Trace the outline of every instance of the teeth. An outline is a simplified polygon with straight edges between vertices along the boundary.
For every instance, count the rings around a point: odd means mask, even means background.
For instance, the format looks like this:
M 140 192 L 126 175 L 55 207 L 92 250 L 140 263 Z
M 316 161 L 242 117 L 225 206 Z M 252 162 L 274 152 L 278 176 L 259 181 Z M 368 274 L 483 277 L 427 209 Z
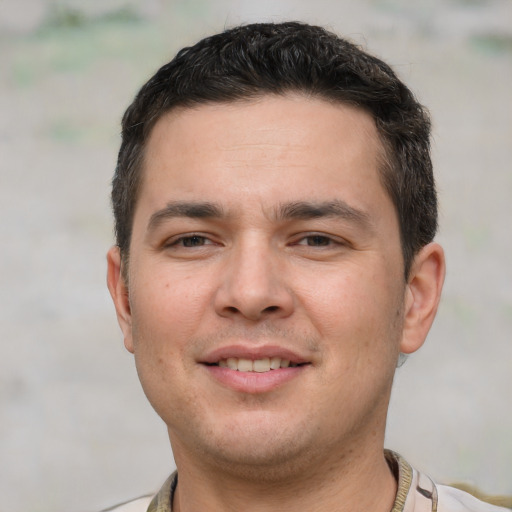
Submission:
M 271 358 L 265 358 L 254 360 L 242 358 L 231 358 L 223 359 L 218 362 L 219 366 L 243 372 L 255 372 L 262 373 L 281 368 L 294 367 L 298 364 L 290 364 L 289 360 L 278 358 L 280 357 L 273 357 Z
M 228 358 L 226 362 L 227 366 L 231 369 L 234 370 L 238 370 L 238 360 L 235 358 Z
M 263 359 L 255 360 L 253 363 L 253 371 L 261 373 L 270 371 L 270 360 L 269 358 L 265 358 Z
M 240 358 L 238 361 L 238 371 L 246 372 L 253 371 L 253 363 L 251 360 L 247 359 Z
M 270 369 L 274 370 L 280 368 L 281 362 L 281 358 L 277 357 L 272 357 L 270 360 Z

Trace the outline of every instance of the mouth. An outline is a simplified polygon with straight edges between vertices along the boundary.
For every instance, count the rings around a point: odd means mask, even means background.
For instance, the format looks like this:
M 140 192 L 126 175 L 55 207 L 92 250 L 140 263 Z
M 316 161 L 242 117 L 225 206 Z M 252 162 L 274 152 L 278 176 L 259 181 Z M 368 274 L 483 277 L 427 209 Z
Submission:
M 283 368 L 292 368 L 306 365 L 307 363 L 301 363 L 293 362 L 288 359 L 274 356 L 275 357 L 265 357 L 252 360 L 247 358 L 227 357 L 229 358 L 221 359 L 215 363 L 205 363 L 209 366 L 215 366 L 241 372 L 249 372 L 264 373 L 277 370 Z
M 219 348 L 205 356 L 200 363 L 212 378 L 223 386 L 242 393 L 256 394 L 269 392 L 277 389 L 304 374 L 314 363 L 305 355 L 301 355 L 295 351 L 282 347 L 269 345 L 254 347 L 243 343 Z

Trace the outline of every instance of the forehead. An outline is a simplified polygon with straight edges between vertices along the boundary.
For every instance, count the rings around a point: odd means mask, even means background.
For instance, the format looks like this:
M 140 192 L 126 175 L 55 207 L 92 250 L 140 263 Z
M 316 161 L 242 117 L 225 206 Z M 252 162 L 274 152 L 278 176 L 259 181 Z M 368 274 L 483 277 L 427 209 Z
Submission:
M 217 104 L 206 104 L 193 108 L 180 108 L 165 114 L 155 125 L 149 138 L 145 153 L 140 197 L 147 203 L 161 208 L 164 200 L 198 199 L 218 201 L 239 198 L 269 202 L 318 199 L 323 200 L 330 196 L 351 195 L 351 202 L 358 202 L 357 196 L 369 191 L 386 195 L 380 181 L 379 167 L 384 152 L 373 118 L 360 108 L 297 94 L 282 96 L 264 96 L 256 100 Z
M 240 142 L 254 143 L 265 140 L 265 136 L 272 139 L 274 131 L 285 129 L 291 141 L 304 142 L 303 136 L 311 137 L 311 127 L 315 130 L 321 129 L 318 137 L 325 139 L 325 131 L 330 131 L 334 137 L 340 134 L 339 130 L 349 125 L 354 134 L 364 138 L 378 149 L 383 150 L 373 117 L 365 109 L 346 103 L 332 101 L 314 96 L 307 96 L 303 93 L 298 92 L 281 95 L 268 94 L 252 99 L 245 99 L 220 103 L 206 103 L 191 107 L 176 107 L 161 116 L 152 128 L 147 145 L 146 155 L 150 155 L 155 146 L 164 137 L 167 144 L 170 135 L 187 137 L 191 131 L 203 135 L 207 133 L 212 136 L 220 131 L 225 137 L 233 137 Z M 204 138 L 200 139 L 201 145 L 208 141 Z M 250 127 L 246 120 L 251 116 Z M 215 142 L 211 136 L 210 141 Z

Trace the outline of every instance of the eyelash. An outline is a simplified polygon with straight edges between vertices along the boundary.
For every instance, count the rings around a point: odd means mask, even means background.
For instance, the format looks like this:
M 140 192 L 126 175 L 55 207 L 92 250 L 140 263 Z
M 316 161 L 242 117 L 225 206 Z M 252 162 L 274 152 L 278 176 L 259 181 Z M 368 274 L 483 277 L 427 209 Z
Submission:
M 206 245 L 211 245 L 211 243 L 204 243 L 207 242 L 212 242 L 209 238 L 203 235 L 199 234 L 192 233 L 187 235 L 181 236 L 165 243 L 165 247 L 172 247 L 193 248 L 202 247 Z M 191 241 L 192 239 L 201 240 L 203 243 L 196 245 L 186 245 L 187 241 Z
M 314 232 L 310 233 L 303 233 L 294 240 L 291 245 L 314 249 L 322 249 L 326 250 L 330 249 L 339 248 L 346 246 L 350 246 L 350 243 L 345 239 L 335 236 L 323 233 L 317 233 Z M 309 243 L 315 241 L 316 238 L 316 243 Z
M 296 245 L 304 245 L 310 247 L 326 247 L 332 245 L 336 242 L 330 237 L 326 235 L 314 234 L 304 236 L 297 241 Z M 316 240 L 317 244 L 308 242 Z M 304 241 L 305 243 L 300 243 Z

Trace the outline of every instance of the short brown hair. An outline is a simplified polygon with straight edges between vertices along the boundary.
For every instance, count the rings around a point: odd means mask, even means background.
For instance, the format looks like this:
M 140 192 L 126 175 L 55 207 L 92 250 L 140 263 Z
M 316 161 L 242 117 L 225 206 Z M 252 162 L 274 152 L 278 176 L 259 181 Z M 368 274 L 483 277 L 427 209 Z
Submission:
M 405 274 L 407 278 L 414 255 L 425 245 L 433 240 L 437 227 L 437 199 L 430 155 L 430 119 L 425 109 L 386 63 L 362 50 L 357 46 L 320 27 L 295 22 L 254 24 L 233 28 L 204 39 L 191 47 L 182 49 L 173 60 L 162 67 L 141 89 L 125 113 L 122 122 L 122 140 L 112 187 L 112 201 L 115 220 L 116 241 L 125 262 L 128 256 L 134 213 L 140 187 L 145 147 L 154 125 L 164 114 L 177 107 L 191 107 L 199 104 L 228 102 L 259 97 L 268 94 L 284 94 L 288 92 L 301 92 L 330 101 L 347 103 L 361 108 L 373 115 L 386 155 L 381 171 L 381 179 L 396 208 L 399 221 Z

